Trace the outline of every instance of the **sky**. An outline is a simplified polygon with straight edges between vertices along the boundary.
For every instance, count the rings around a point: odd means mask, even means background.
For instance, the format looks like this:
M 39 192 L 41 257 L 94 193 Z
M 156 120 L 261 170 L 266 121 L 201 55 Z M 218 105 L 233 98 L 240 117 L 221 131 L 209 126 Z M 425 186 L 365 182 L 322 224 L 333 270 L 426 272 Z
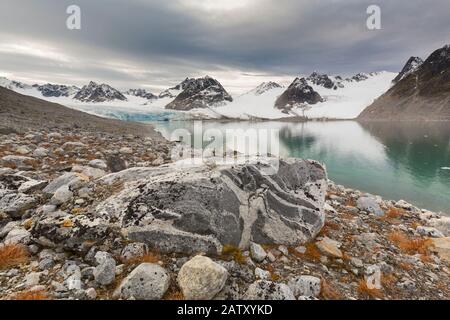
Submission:
M 276 81 L 287 84 L 296 76 L 309 74 L 314 71 L 332 74 L 351 75 L 359 72 L 386 71 L 398 72 L 410 56 L 426 57 L 433 51 L 450 42 L 450 0 L 186 0 L 38 0 L 0 0 L 0 76 L 31 83 L 50 83 L 83 85 L 90 81 L 104 82 L 119 88 L 145 88 L 157 93 L 189 77 L 211 76 L 219 80 L 229 92 L 235 94 L 249 90 L 263 81 Z M 381 10 L 381 30 L 369 30 L 366 25 L 367 6 L 377 4 Z M 81 9 L 81 30 L 68 30 L 66 8 L 71 5 L 78 5 Z

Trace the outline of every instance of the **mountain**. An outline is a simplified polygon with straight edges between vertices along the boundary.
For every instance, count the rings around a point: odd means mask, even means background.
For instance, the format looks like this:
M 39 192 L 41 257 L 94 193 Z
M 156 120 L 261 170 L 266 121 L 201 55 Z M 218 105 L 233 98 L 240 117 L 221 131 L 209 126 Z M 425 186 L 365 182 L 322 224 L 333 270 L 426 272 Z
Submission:
M 414 72 L 423 64 L 423 60 L 421 58 L 417 57 L 411 57 L 407 62 L 401 71 L 398 75 L 393 81 L 393 83 L 397 83 L 398 82 L 410 74 Z
M 80 91 L 80 88 L 79 88 L 75 86 L 71 86 L 52 84 L 46 84 L 44 85 L 33 85 L 33 88 L 36 88 L 45 97 L 68 97 L 74 95 Z
M 84 102 L 101 102 L 112 101 L 116 100 L 127 101 L 127 99 L 122 93 L 108 85 L 104 84 L 98 84 L 92 81 L 87 85 L 83 86 L 83 87 L 74 97 L 74 99 Z
M 433 52 L 417 70 L 407 75 L 397 83 L 358 116 L 360 120 L 450 120 L 450 45 L 447 45 Z
M 232 102 L 233 99 L 218 81 L 210 77 L 207 76 L 203 78 L 191 79 L 186 83 L 183 91 L 171 102 L 166 107 L 166 109 L 178 110 L 185 111 L 200 108 L 205 108 L 222 105 L 228 102 Z
M 139 97 L 144 98 L 149 100 L 156 99 L 159 97 L 150 92 L 144 89 L 129 89 L 128 91 L 124 92 L 124 94 Z
M 0 77 L 0 87 L 3 87 L 12 90 L 23 89 L 30 89 L 33 87 L 29 85 L 21 82 L 10 80 L 4 77 Z
M 343 88 L 344 86 L 340 80 L 343 80 L 339 77 L 336 77 L 333 81 L 328 75 L 324 74 L 320 74 L 317 72 L 313 72 L 310 76 L 306 78 L 306 80 L 315 85 L 324 87 L 324 88 L 337 90 L 339 88 Z
M 293 82 L 283 94 L 276 100 L 275 104 L 275 108 L 279 109 L 283 111 L 283 113 L 288 113 L 291 109 L 295 107 L 299 107 L 305 104 L 315 104 L 323 101 L 322 97 L 310 86 L 308 84 L 305 78 L 296 78 Z
M 269 81 L 271 82 L 264 82 L 259 85 L 254 89 L 249 92 L 252 93 L 255 95 L 262 95 L 269 91 L 273 89 L 280 88 L 282 88 L 283 87 L 279 84 L 275 82 Z
M 192 78 L 186 78 L 186 79 L 182 81 L 182 82 L 175 86 L 165 90 L 159 94 L 159 98 L 176 98 L 188 85 L 189 84 L 196 80 Z

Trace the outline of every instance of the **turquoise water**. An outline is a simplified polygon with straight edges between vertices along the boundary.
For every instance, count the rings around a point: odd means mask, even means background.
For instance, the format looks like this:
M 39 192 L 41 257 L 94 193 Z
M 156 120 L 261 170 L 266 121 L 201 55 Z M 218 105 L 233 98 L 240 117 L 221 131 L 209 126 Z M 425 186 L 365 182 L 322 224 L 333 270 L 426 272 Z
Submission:
M 281 156 L 315 159 L 325 164 L 331 179 L 340 184 L 366 192 L 379 195 L 386 199 L 398 200 L 403 199 L 423 208 L 450 214 L 450 124 L 437 122 L 423 123 L 373 123 L 367 124 L 350 121 L 293 123 L 281 122 L 223 122 L 211 121 L 203 122 L 201 131 L 193 132 L 193 121 L 156 121 L 151 123 L 167 138 L 171 138 L 172 133 L 181 128 L 187 129 L 193 136 L 200 137 L 211 129 L 222 132 L 232 129 L 254 129 L 258 132 L 266 130 L 277 130 L 279 138 L 278 150 Z M 218 139 L 214 142 L 222 143 L 222 139 Z M 209 137 L 204 139 L 208 145 Z M 277 143 L 270 141 L 272 145 Z

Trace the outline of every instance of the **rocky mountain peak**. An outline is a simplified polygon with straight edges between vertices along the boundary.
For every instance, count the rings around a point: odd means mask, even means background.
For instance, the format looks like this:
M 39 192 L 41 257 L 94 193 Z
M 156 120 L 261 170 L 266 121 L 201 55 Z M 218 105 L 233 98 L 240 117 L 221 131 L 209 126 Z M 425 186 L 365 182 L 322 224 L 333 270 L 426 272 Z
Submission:
M 280 88 L 282 88 L 283 87 L 279 84 L 275 82 L 270 81 L 268 82 L 264 82 L 259 85 L 254 89 L 250 92 L 252 92 L 256 95 L 261 95 L 273 89 Z
M 390 120 L 450 120 L 450 48 L 448 45 L 436 50 L 414 71 L 404 75 L 402 79 L 394 84 L 386 93 L 379 98 L 360 115 L 360 119 L 367 120 L 377 119 Z
M 125 92 L 125 94 L 138 97 L 144 98 L 149 100 L 156 99 L 159 97 L 150 92 L 144 89 L 129 89 L 129 90 Z
M 228 93 L 216 79 L 206 76 L 206 77 L 195 79 L 187 79 L 181 84 L 185 87 L 182 92 L 178 94 L 174 101 L 173 101 L 166 106 L 167 109 L 181 110 L 185 111 L 197 108 L 204 108 L 223 105 L 228 101 L 229 102 L 233 101 L 232 97 Z
M 397 83 L 410 74 L 416 71 L 423 64 L 423 60 L 421 58 L 417 57 L 411 57 L 407 62 L 401 71 L 398 75 L 393 81 L 393 83 Z
M 89 84 L 84 86 L 74 97 L 74 99 L 84 102 L 101 102 L 112 101 L 117 100 L 126 101 L 127 99 L 122 93 L 117 90 L 106 84 L 98 84 L 92 80 Z
M 45 97 L 68 97 L 74 95 L 81 89 L 75 86 L 71 86 L 54 84 L 46 83 L 48 84 L 40 85 L 33 85 L 34 89 L 35 88 L 42 93 L 41 94 Z
M 339 81 L 334 81 L 326 74 L 321 74 L 315 71 L 309 76 L 306 80 L 310 81 L 312 84 L 324 87 L 324 88 L 338 90 L 336 89 L 341 88 L 345 86 Z
M 283 110 L 283 112 L 288 113 L 292 108 L 299 107 L 305 104 L 315 104 L 323 101 L 322 97 L 310 86 L 305 78 L 299 78 L 297 77 L 283 94 L 276 100 L 275 105 L 277 109 Z

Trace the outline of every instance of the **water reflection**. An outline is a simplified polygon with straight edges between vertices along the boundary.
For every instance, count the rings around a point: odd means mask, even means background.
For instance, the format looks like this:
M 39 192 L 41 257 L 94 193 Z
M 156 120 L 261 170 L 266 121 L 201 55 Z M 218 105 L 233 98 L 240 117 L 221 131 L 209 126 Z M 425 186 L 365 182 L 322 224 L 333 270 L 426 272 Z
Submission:
M 315 159 L 326 164 L 330 178 L 341 184 L 395 200 L 404 199 L 424 208 L 450 213 L 450 171 L 444 168 L 450 167 L 450 125 L 445 123 L 360 123 L 353 121 L 338 121 L 334 122 L 315 122 L 299 123 L 277 122 L 203 122 L 203 130 L 214 129 L 224 132 L 228 129 L 279 129 L 280 155 L 285 156 Z M 192 132 L 192 122 L 172 121 L 174 122 L 156 122 L 156 126 L 166 137 L 170 137 L 170 133 L 179 128 L 186 128 Z

